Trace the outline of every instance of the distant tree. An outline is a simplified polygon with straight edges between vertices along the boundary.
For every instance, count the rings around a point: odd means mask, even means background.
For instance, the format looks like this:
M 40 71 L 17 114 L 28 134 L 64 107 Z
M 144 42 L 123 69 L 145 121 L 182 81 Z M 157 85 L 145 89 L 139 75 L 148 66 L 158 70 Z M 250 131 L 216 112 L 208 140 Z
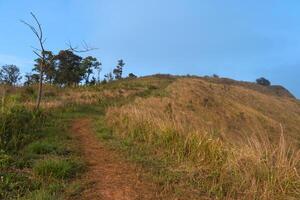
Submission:
M 84 77 L 86 68 L 81 65 L 81 63 L 82 57 L 81 57 L 77 55 L 72 51 L 68 50 L 63 50 L 59 52 L 59 53 L 56 57 L 57 73 L 56 77 L 55 82 L 62 85 L 67 85 L 69 86 L 74 85 L 78 85 L 80 82 Z
M 39 74 L 35 74 L 27 73 L 24 78 L 25 78 L 24 85 L 24 86 L 28 86 L 34 84 L 38 84 L 39 82 Z
M 216 74 L 213 74 L 213 78 L 218 78 L 220 77 Z
M 99 62 L 99 66 L 95 69 L 98 70 L 97 76 L 98 74 L 97 78 L 97 82 L 100 83 L 101 83 L 100 74 L 102 70 L 102 64 L 103 63 Z
M 5 65 L 1 67 L 0 72 L 0 82 L 5 83 L 3 84 L 14 85 L 23 77 L 20 76 L 20 72 L 19 68 L 15 65 Z
M 266 86 L 270 86 L 271 84 L 271 82 L 265 78 L 263 77 L 256 79 L 256 83 L 260 85 Z
M 95 77 L 93 76 L 91 79 L 91 81 L 89 81 L 89 85 L 95 85 L 96 83 L 97 82 Z
M 39 71 L 39 86 L 37 98 L 36 109 L 39 109 L 42 96 L 44 71 L 49 61 L 50 60 L 47 61 L 46 53 L 47 51 L 45 49 L 44 44 L 46 40 L 45 40 L 42 27 L 39 21 L 35 15 L 32 12 L 30 13 L 34 20 L 35 24 L 35 26 L 34 26 L 27 22 L 23 20 L 21 20 L 22 23 L 29 27 L 29 28 L 36 37 L 38 41 L 39 45 L 39 48 L 34 48 L 33 52 L 40 58 Z M 69 46 L 68 51 L 73 52 L 80 53 L 87 52 L 93 50 L 95 50 L 95 48 L 90 48 L 84 41 L 83 45 L 83 49 L 79 50 L 77 47 L 73 47 L 70 42 L 68 45 Z
M 93 72 L 94 70 L 98 70 L 98 74 L 100 77 L 101 66 L 100 68 L 101 63 L 97 60 L 98 59 L 91 56 L 87 56 L 89 57 L 84 58 L 81 63 L 82 71 L 83 69 L 85 73 L 84 77 L 85 81 L 85 84 L 89 84 L 90 79 L 89 81 L 90 76 Z
M 134 74 L 132 73 L 129 73 L 128 76 L 128 78 L 133 79 L 138 77 Z
M 109 82 L 113 80 L 114 79 L 112 73 L 110 72 L 104 75 L 106 82 Z
M 120 79 L 122 78 L 123 68 L 125 65 L 124 61 L 122 60 L 123 59 L 119 60 L 117 65 L 115 69 L 113 71 L 114 76 L 115 74 L 115 79 L 119 80 Z
M 106 84 L 107 82 L 106 78 L 105 80 L 104 78 L 101 82 L 101 84 Z
M 43 69 L 43 75 L 44 75 L 43 79 L 47 82 L 51 84 L 54 82 L 55 77 L 57 73 L 56 71 L 55 60 L 55 55 L 50 51 L 44 51 L 43 54 L 45 54 L 44 57 L 44 61 L 45 63 Z M 36 63 L 34 66 L 33 71 L 40 73 L 41 69 L 42 69 L 42 65 L 43 61 L 41 58 L 37 58 L 35 61 Z

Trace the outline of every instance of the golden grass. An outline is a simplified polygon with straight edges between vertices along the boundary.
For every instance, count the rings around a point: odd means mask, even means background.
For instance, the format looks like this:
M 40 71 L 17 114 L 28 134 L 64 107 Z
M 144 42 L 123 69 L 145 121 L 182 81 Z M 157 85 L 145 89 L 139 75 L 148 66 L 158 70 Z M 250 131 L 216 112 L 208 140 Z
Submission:
M 129 105 L 109 108 L 106 115 L 106 121 L 118 136 L 122 138 L 129 138 L 137 143 L 151 147 L 153 155 L 169 160 L 172 170 L 184 172 L 189 179 L 189 184 L 196 185 L 196 190 L 201 194 L 213 199 L 296 199 L 300 199 L 300 179 L 299 175 L 300 163 L 300 151 L 294 147 L 299 142 L 298 138 L 300 119 L 299 104 L 295 101 L 288 98 L 278 98 L 270 96 L 245 88 L 237 86 L 231 86 L 229 90 L 224 85 L 211 83 L 198 79 L 187 79 L 183 78 L 176 81 L 166 89 L 169 93 L 169 97 L 159 97 L 139 98 Z

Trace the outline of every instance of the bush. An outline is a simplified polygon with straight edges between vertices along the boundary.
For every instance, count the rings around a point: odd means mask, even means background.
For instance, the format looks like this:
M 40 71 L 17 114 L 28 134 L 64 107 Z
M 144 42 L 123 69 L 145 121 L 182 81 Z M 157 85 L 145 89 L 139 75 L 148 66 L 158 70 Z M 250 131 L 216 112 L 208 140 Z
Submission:
M 128 76 L 128 78 L 133 79 L 138 77 L 134 74 L 132 73 L 129 73 Z
M 35 138 L 35 133 L 38 131 L 45 120 L 43 114 L 40 112 L 36 112 L 30 111 L 22 107 L 14 107 L 9 110 L 5 112 L 0 114 L 0 150 L 9 151 L 17 151 L 27 143 Z
M 258 78 L 256 81 L 257 84 L 265 86 L 270 86 L 271 84 L 271 82 L 265 78 L 261 77 L 262 78 Z

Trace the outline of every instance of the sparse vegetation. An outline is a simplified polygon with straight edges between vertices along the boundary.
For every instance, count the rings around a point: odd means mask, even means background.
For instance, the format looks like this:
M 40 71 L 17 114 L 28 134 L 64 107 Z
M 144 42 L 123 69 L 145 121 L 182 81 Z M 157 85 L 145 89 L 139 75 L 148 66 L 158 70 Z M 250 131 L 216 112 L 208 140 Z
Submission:
M 214 113 L 218 110 L 220 112 L 224 105 L 219 104 L 227 103 L 232 106 L 226 109 L 227 116 L 235 113 L 235 109 L 240 110 L 241 106 L 235 107 L 234 102 L 238 103 L 236 98 L 230 103 L 230 95 L 236 91 L 230 91 L 223 102 L 209 100 L 223 97 L 212 97 L 204 98 L 205 105 L 192 104 L 198 108 L 191 110 L 184 107 L 188 101 L 195 101 L 197 93 L 189 93 L 196 87 L 201 89 L 196 92 L 206 91 L 213 86 L 218 92 L 218 85 L 211 86 L 200 80 L 183 80 L 176 82 L 167 88 L 171 95 L 164 98 L 151 97 L 144 99 L 138 99 L 133 103 L 121 107 L 109 108 L 106 117 L 106 122 L 113 131 L 112 132 L 121 141 L 127 141 L 131 154 L 140 155 L 141 149 L 147 152 L 148 157 L 144 157 L 145 160 L 157 160 L 168 167 L 156 167 L 159 172 L 156 177 L 164 183 L 167 191 L 174 194 L 175 190 L 180 190 L 180 197 L 185 196 L 196 200 L 199 196 L 224 199 L 267 199 L 300 198 L 300 194 L 298 190 L 300 180 L 298 176 L 300 152 L 290 143 L 284 139 L 283 132 L 280 136 L 280 129 L 279 122 L 269 134 L 275 135 L 277 130 L 278 137 L 272 138 L 272 143 L 269 139 L 270 135 L 265 135 L 266 127 L 259 127 L 260 121 L 254 122 L 256 134 L 238 135 L 240 131 L 247 132 L 247 121 L 250 122 L 260 115 L 251 116 L 251 112 L 237 112 L 238 121 L 231 120 L 224 124 L 228 129 L 214 127 L 214 132 L 210 126 L 205 129 L 206 125 L 201 121 L 205 120 L 209 121 L 217 117 Z M 171 182 L 167 180 L 169 176 L 175 176 L 180 171 L 180 176 Z M 226 119 L 221 120 L 212 124 L 219 124 Z M 285 137 L 295 135 L 296 135 L 288 133 Z M 241 91 L 235 94 L 241 95 Z M 203 110 L 202 107 L 211 110 Z M 247 110 L 246 106 L 243 110 Z
M 79 161 L 75 151 L 69 141 L 66 137 L 64 125 L 59 114 L 47 111 L 34 111 L 21 105 L 21 103 L 16 101 L 13 94 L 6 98 L 4 111 L 0 115 L 0 183 L 0 199 L 8 200 L 21 198 L 30 199 L 38 199 L 42 196 L 46 199 L 57 199 L 61 197 L 64 190 L 68 190 L 64 180 L 74 177 L 78 171 L 83 170 L 83 165 Z M 54 182 L 63 184 L 60 191 L 50 192 L 50 187 Z M 59 179 L 58 181 L 50 179 L 51 177 Z M 33 172 L 36 172 L 36 177 Z
M 88 116 L 96 120 L 99 138 L 106 143 L 143 168 L 150 180 L 159 185 L 159 191 L 165 197 L 188 199 L 270 199 L 299 198 L 299 165 L 300 155 L 298 146 L 299 116 L 299 105 L 296 100 L 285 97 L 277 98 L 245 86 L 232 85 L 229 90 L 224 91 L 224 83 L 213 82 L 221 79 L 211 81 L 210 78 L 184 77 L 175 77 L 168 75 L 156 75 L 158 76 L 129 79 L 123 79 L 93 86 L 82 86 L 75 88 L 59 88 L 55 86 L 45 85 L 45 97 L 40 106 L 46 110 L 37 113 L 30 110 L 35 93 L 30 87 L 9 89 L 5 102 L 5 117 L 13 121 L 5 120 L 5 127 L 11 124 L 10 132 L 23 137 L 14 137 L 16 142 L 5 143 L 5 151 L 0 152 L 0 164 L 6 184 L 2 186 L 1 197 L 12 198 L 19 196 L 31 199 L 42 198 L 63 199 L 70 189 L 66 184 L 74 180 L 84 167 L 77 151 L 72 146 L 73 142 L 64 132 L 67 119 Z M 13 171 L 5 172 L 16 167 L 20 170 L 25 168 L 32 172 L 21 174 Z M 25 121 L 28 126 L 17 127 L 14 121 Z M 18 112 L 12 112 L 15 108 Z M 58 114 L 63 110 L 63 114 Z

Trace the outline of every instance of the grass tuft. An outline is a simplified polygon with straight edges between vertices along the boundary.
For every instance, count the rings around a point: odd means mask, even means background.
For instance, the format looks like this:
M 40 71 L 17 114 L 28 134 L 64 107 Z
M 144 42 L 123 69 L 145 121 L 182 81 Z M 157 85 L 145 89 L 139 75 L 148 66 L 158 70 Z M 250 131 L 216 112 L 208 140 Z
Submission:
M 60 143 L 56 141 L 49 142 L 51 141 L 36 141 L 27 146 L 27 150 L 29 153 L 38 154 L 51 154 L 64 155 L 68 153 L 68 150 L 62 147 L 62 144 L 58 144 Z
M 33 171 L 38 175 L 47 178 L 66 179 L 74 177 L 82 170 L 82 164 L 73 160 L 55 159 L 49 159 L 40 161 L 34 166 Z

